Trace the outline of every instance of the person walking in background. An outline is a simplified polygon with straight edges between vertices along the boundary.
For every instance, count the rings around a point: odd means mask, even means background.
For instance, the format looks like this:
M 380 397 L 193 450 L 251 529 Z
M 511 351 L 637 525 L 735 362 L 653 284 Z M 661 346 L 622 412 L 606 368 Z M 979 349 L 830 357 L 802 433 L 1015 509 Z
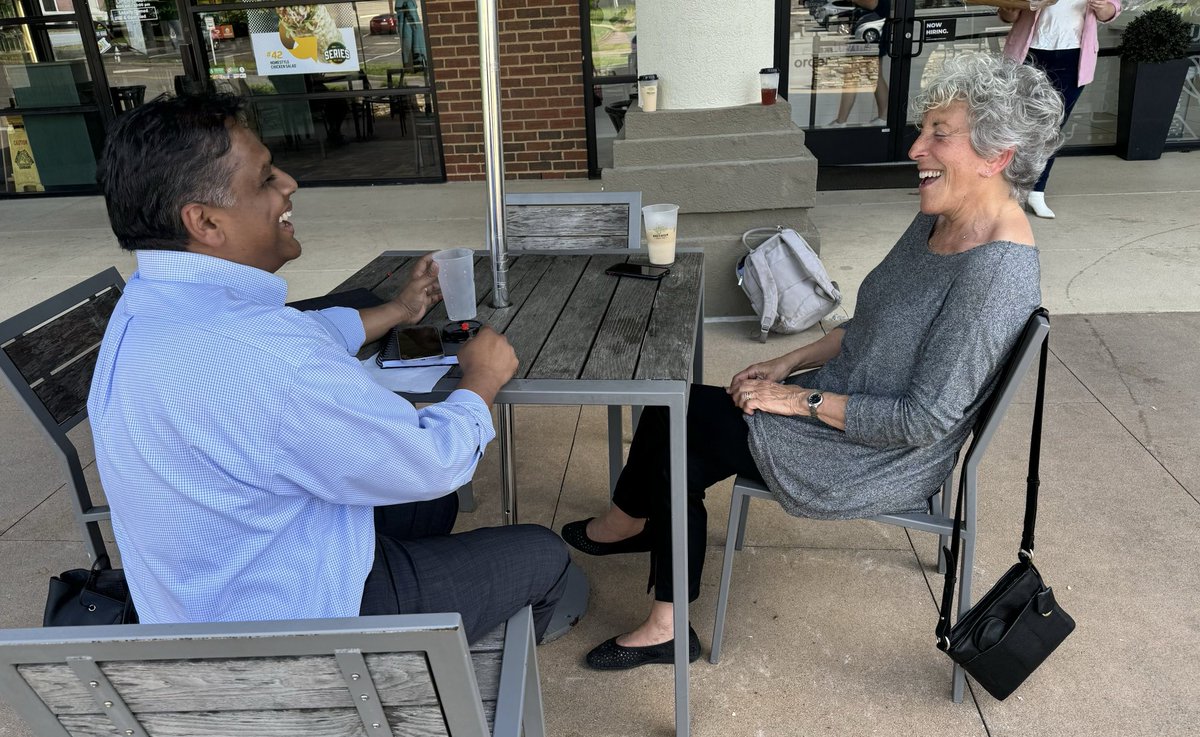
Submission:
M 1034 64 L 1045 70 L 1051 82 L 1064 97 L 1064 126 L 1084 87 L 1093 80 L 1098 54 L 1097 22 L 1108 23 L 1115 19 L 1121 11 L 1121 0 L 1062 0 L 1050 5 L 1032 0 L 1028 10 L 1000 9 L 998 15 L 1003 22 L 1014 24 L 1006 39 L 1004 54 L 1015 61 Z M 1055 214 L 1045 203 L 1045 189 L 1054 160 L 1051 156 L 1027 201 L 1027 209 L 1042 218 L 1054 218 Z
M 877 116 L 868 123 L 869 126 L 886 126 L 889 89 L 887 79 L 888 70 L 885 65 L 891 43 L 886 24 L 878 42 L 878 53 L 876 61 L 876 83 L 874 94 Z M 847 125 L 849 116 L 856 101 L 858 92 L 854 82 L 848 74 L 844 82 L 837 116 L 827 127 L 841 127 Z M 890 13 L 890 0 L 850 0 L 855 6 L 886 20 Z M 855 67 L 849 66 L 846 71 L 851 72 Z

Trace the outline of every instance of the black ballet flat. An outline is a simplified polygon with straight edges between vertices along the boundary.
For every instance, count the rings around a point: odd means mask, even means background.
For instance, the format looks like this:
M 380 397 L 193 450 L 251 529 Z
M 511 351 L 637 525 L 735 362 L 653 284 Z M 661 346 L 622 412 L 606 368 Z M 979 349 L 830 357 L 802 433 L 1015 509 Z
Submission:
M 588 667 L 598 670 L 625 670 L 649 664 L 670 664 L 674 662 L 674 640 L 650 646 L 630 647 L 618 645 L 614 637 L 597 646 L 586 655 L 586 663 Z M 689 662 L 695 662 L 701 656 L 701 647 L 697 634 L 689 625 Z
M 568 523 L 562 528 L 561 533 L 563 540 L 576 549 L 589 555 L 602 556 L 617 554 L 646 552 L 651 550 L 651 537 L 646 529 L 633 536 L 617 542 L 605 543 L 594 541 L 587 536 L 586 529 L 587 525 L 593 518 Z

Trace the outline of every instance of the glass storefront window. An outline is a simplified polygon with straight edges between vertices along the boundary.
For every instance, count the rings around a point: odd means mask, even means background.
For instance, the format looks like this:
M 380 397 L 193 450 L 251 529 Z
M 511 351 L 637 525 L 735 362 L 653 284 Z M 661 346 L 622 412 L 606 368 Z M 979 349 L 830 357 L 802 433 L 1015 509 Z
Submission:
M 612 2 L 593 2 L 590 11 L 591 47 L 593 74 L 598 82 L 604 77 L 636 76 L 637 72 L 637 36 L 636 3 L 631 0 Z
M 428 59 L 420 6 L 413 0 L 357 2 L 197 13 L 197 24 L 202 33 L 210 78 L 230 82 L 230 86 L 245 96 L 405 88 L 414 89 L 429 88 Z
M 96 173 L 95 161 L 104 134 L 98 112 L 36 113 L 0 115 L 0 171 L 3 175 L 0 185 L 0 193 L 32 193 L 50 191 L 81 191 L 94 185 Z
M 51 107 L 94 103 L 94 92 L 91 79 L 83 53 L 83 43 L 78 26 L 73 23 L 32 23 L 28 25 L 0 27 L 0 106 L 12 108 Z
M 426 95 L 399 95 L 394 97 L 342 98 L 291 101 L 256 98 L 249 106 L 249 122 L 272 152 L 275 163 L 292 176 L 307 182 L 346 181 L 387 178 L 442 178 L 442 169 L 438 141 L 436 117 Z
M 174 78 L 184 73 L 179 46 L 185 41 L 175 0 L 153 0 L 136 4 L 123 0 L 90 0 L 95 37 L 117 111 L 129 109 L 162 93 L 174 91 Z

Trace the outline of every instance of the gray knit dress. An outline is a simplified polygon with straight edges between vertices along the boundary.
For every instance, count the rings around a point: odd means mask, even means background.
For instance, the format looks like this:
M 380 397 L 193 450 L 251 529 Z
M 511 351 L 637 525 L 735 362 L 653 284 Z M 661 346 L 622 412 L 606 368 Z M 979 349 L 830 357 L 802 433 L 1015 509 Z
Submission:
M 1041 303 L 1037 249 L 1008 241 L 989 242 L 957 255 L 937 255 L 928 250 L 928 241 L 937 217 L 919 214 L 884 260 L 862 281 L 854 319 L 847 321 L 839 355 L 817 371 L 803 375 L 796 384 L 848 395 L 845 432 L 805 416 L 789 417 L 758 412 L 747 418 L 751 452 L 771 491 L 789 514 L 820 519 L 847 519 L 922 509 L 954 466 L 957 454 L 1032 310 Z

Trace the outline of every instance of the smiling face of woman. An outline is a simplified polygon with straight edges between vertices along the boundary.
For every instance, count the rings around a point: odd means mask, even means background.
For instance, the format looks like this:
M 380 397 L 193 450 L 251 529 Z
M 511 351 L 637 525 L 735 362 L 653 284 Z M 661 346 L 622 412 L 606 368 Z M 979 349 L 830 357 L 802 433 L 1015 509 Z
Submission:
M 970 139 L 970 128 L 966 102 L 956 101 L 945 106 L 928 111 L 923 118 L 920 134 L 910 149 L 909 156 L 918 166 L 921 211 L 926 214 L 952 216 L 968 209 L 982 197 L 990 197 L 994 163 L 975 152 Z

